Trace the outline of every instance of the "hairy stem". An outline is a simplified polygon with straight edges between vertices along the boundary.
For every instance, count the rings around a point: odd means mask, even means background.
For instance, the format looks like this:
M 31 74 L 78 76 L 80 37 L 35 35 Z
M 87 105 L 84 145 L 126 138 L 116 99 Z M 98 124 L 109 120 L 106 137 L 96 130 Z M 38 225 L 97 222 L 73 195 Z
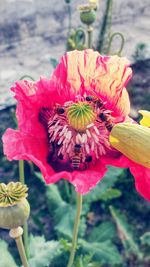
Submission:
M 11 229 L 9 234 L 11 238 L 15 239 L 18 250 L 23 266 L 24 267 L 29 267 L 25 252 L 24 247 L 22 240 L 23 229 L 20 227 L 19 227 L 15 229 Z
M 69 261 L 67 267 L 72 267 L 74 260 L 76 250 L 77 242 L 78 231 L 80 220 L 80 216 L 82 208 L 82 194 L 81 196 L 78 192 L 77 194 L 77 209 L 75 221 L 74 226 L 73 233 L 72 246 L 70 254 Z

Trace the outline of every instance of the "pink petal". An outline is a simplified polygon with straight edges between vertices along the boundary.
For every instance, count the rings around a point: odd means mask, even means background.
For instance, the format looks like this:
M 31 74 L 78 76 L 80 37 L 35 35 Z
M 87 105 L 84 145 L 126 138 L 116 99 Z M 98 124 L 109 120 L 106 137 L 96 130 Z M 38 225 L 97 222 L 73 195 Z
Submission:
M 102 178 L 107 169 L 103 166 L 99 166 L 94 170 L 79 172 L 76 171 L 72 173 L 65 171 L 55 173 L 51 167 L 46 161 L 48 153 L 46 143 L 46 139 L 38 138 L 33 137 L 25 134 L 19 131 L 8 128 L 2 138 L 4 146 L 4 153 L 9 160 L 21 160 L 21 159 L 33 161 L 40 169 L 43 176 L 47 184 L 54 183 L 63 178 L 66 179 L 75 186 L 77 191 L 82 194 L 84 194 L 91 190 Z
M 115 56 L 109 57 L 101 56 L 98 52 L 94 52 L 93 50 L 88 49 L 83 51 L 72 51 L 63 56 L 60 63 L 57 67 L 52 76 L 52 80 L 55 80 L 57 89 L 62 91 L 64 87 L 66 96 L 70 95 L 71 98 L 76 95 L 80 94 L 82 95 L 86 92 L 90 94 L 92 93 L 91 90 L 101 97 L 103 101 L 107 101 L 106 105 L 108 109 L 114 110 L 114 115 L 119 116 L 124 115 L 128 115 L 130 108 L 130 104 L 128 94 L 125 88 L 125 86 L 130 78 L 131 78 L 132 72 L 129 66 L 129 60 Z
M 13 130 L 9 128 L 8 128 L 4 134 L 2 138 L 4 146 L 3 145 L 4 150 L 4 154 L 6 155 L 9 160 L 21 160 L 19 159 L 29 160 L 33 161 L 40 169 L 42 173 L 46 180 L 52 175 L 54 174 L 54 171 L 46 161 L 48 151 L 47 150 L 46 144 L 46 140 L 41 138 L 41 139 L 30 136 L 23 133 L 19 131 Z

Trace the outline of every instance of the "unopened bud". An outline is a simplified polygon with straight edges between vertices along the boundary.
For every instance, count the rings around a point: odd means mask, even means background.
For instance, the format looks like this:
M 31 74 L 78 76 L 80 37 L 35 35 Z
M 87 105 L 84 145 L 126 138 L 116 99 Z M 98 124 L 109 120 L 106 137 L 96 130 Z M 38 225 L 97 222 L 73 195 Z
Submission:
M 150 129 L 146 127 L 137 124 L 123 123 L 119 123 L 114 126 L 112 130 L 110 135 L 109 140 L 112 146 L 113 147 L 119 151 L 131 160 L 148 168 L 150 168 Z

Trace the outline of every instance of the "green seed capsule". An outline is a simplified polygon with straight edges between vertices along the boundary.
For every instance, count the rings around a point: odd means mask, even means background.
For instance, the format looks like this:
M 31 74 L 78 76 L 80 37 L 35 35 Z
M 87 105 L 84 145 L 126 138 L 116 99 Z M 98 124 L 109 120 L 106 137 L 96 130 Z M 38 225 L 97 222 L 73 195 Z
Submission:
M 11 229 L 19 227 L 17 226 L 22 226 L 28 218 L 30 213 L 30 207 L 28 202 L 25 198 L 21 200 L 21 201 L 14 205 L 6 207 L 0 207 L 0 227 L 6 229 Z
M 28 188 L 24 185 L 19 182 L 15 183 L 11 182 L 7 185 L 3 183 L 0 184 L 0 227 L 2 228 L 9 229 L 16 228 L 19 226 L 23 225 L 28 218 L 30 213 L 30 207 L 28 201 L 26 200 L 27 192 Z
M 80 13 L 80 18 L 82 22 L 83 23 L 89 26 L 90 25 L 96 20 L 96 14 L 95 10 L 91 9 L 83 11 Z

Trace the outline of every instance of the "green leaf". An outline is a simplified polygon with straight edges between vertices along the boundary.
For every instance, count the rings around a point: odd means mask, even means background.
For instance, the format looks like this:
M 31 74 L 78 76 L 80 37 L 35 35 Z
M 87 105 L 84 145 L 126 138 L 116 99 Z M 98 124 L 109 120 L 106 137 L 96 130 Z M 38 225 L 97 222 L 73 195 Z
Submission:
M 111 205 L 110 210 L 116 224 L 118 232 L 118 235 L 123 245 L 126 250 L 127 253 L 131 252 L 135 254 L 139 259 L 142 259 L 143 256 L 140 250 L 138 245 L 135 241 L 133 235 L 133 233 L 131 227 L 128 223 L 126 217 L 113 207 Z
M 70 239 L 72 239 L 72 235 L 74 223 L 76 211 L 76 206 L 67 204 L 64 205 L 58 208 L 55 212 L 54 218 L 55 224 L 55 229 L 59 234 L 60 235 L 64 236 Z M 79 236 L 83 236 L 85 232 L 86 226 L 85 218 L 81 216 L 81 218 L 79 228 Z
M 34 175 L 45 185 L 46 185 L 45 181 L 41 173 L 39 172 L 35 172 L 34 170 Z
M 93 228 L 93 229 L 89 235 L 88 236 L 88 241 L 91 242 L 103 242 L 107 240 L 109 240 L 115 237 L 116 235 L 116 231 L 113 223 L 111 222 L 105 222 L 103 223 L 102 223 L 98 226 Z
M 30 266 L 35 267 L 48 267 L 49 265 L 55 257 L 59 255 L 60 251 L 60 245 L 58 241 L 46 241 L 44 237 L 45 236 L 35 236 L 35 237 L 31 235 L 30 238 L 30 243 L 29 247 L 30 251 L 30 257 L 29 262 Z
M 150 246 L 150 232 L 147 232 L 143 234 L 140 238 L 141 242 L 143 245 L 147 245 Z
M 65 205 L 66 205 L 66 203 L 62 198 L 58 189 L 58 186 L 54 184 L 52 184 L 46 187 L 46 194 L 48 207 L 50 212 L 55 212 L 56 209 L 61 207 Z
M 108 188 L 104 193 L 100 195 L 100 199 L 104 201 L 112 200 L 112 199 L 120 197 L 122 193 L 120 190 L 112 188 Z
M 8 249 L 8 245 L 7 244 L 4 240 L 0 239 L 0 266 L 7 267 L 18 267 L 15 262 Z
M 93 253 L 93 260 L 100 263 L 101 264 L 111 264 L 111 266 L 122 263 L 122 259 L 117 249 L 113 243 L 109 240 L 108 240 L 104 242 L 93 242 L 89 243 L 83 240 L 80 240 L 80 243 L 84 252 Z
M 90 254 L 82 255 L 78 256 L 74 264 L 75 266 L 76 267 L 101 267 L 100 263 L 94 262 L 92 261 L 91 263 L 92 257 L 93 259 L 93 255 L 91 252 Z
M 105 176 L 104 177 L 94 189 L 86 195 L 84 197 L 84 201 L 92 203 L 90 202 L 101 200 L 101 196 L 104 194 L 106 194 L 107 190 L 114 186 L 115 182 L 117 181 L 119 176 L 124 172 L 124 169 L 120 168 L 113 167 L 109 167 L 107 172 Z

